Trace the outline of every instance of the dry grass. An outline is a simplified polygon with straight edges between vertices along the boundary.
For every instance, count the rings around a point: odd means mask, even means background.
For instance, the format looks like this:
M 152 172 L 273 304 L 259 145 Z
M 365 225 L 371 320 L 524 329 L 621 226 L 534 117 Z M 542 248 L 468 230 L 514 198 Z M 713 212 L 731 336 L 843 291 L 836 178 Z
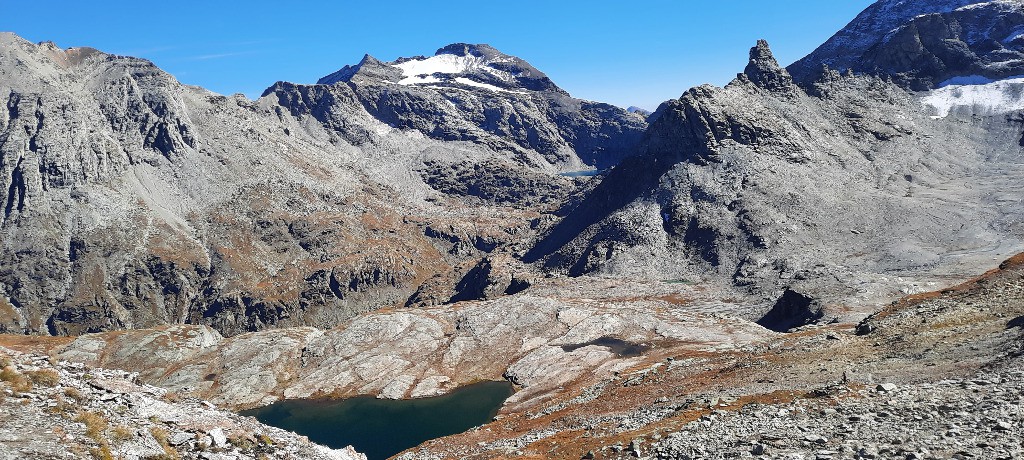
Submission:
M 126 442 L 134 437 L 134 431 L 128 427 L 123 425 L 117 425 L 112 431 L 112 435 L 113 439 L 119 442 Z
M 82 411 L 75 419 L 76 422 L 84 423 L 86 429 L 85 435 L 99 443 L 105 440 L 103 435 L 108 426 L 108 421 L 106 417 L 99 413 L 88 411 Z
M 164 455 L 157 458 L 153 458 L 152 460 L 180 460 L 181 456 L 169 443 L 169 433 L 163 428 L 154 426 L 149 429 L 150 433 L 164 451 Z
M 27 371 L 26 374 L 31 381 L 35 384 L 44 387 L 52 387 L 58 385 L 60 381 L 60 375 L 56 370 L 50 369 L 41 369 L 43 370 L 31 371 Z
M 228 443 L 242 451 L 251 451 L 256 445 L 248 435 L 244 434 L 236 434 L 228 437 Z
M 15 394 L 31 391 L 33 387 L 32 381 L 12 367 L 4 367 L 0 372 L 0 381 L 7 383 Z
M 259 443 L 266 446 L 271 446 L 275 444 L 272 438 L 265 434 L 259 433 L 261 434 L 257 434 L 256 438 Z
M 92 457 L 98 460 L 115 460 L 110 450 L 109 444 L 104 434 L 108 427 L 109 423 L 106 417 L 99 413 L 88 411 L 81 411 L 75 419 L 76 422 L 82 423 L 86 426 L 85 435 L 98 444 L 98 447 L 91 448 L 89 452 Z
M 88 451 L 92 457 L 97 460 L 115 460 L 115 458 L 111 453 L 109 445 L 105 441 L 98 447 L 92 448 Z
M 57 348 L 68 344 L 74 340 L 74 337 L 31 336 L 15 334 L 0 334 L 0 345 L 9 349 L 23 353 L 42 355 L 50 355 L 53 350 Z M 0 298 L 0 305 L 4 300 Z M 0 306 L 1 311 L 3 306 Z
M 86 398 L 84 394 L 81 393 L 78 389 L 73 387 L 70 387 L 64 390 L 64 395 L 79 403 L 84 402 Z

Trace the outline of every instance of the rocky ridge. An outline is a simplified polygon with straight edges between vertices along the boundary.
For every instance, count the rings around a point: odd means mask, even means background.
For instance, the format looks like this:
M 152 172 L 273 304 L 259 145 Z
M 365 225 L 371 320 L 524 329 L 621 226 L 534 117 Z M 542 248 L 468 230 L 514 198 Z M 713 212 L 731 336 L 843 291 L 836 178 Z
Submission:
M 514 161 L 540 169 L 570 171 L 593 168 L 602 169 L 612 166 L 634 153 L 633 149 L 647 125 L 643 117 L 611 105 L 572 98 L 540 71 L 522 59 L 504 54 L 488 45 L 457 43 L 438 49 L 434 56 L 402 58 L 392 62 L 383 62 L 367 55 L 356 66 L 348 66 L 318 81 L 318 85 L 329 85 L 332 100 L 355 99 L 378 120 L 396 128 L 416 130 L 431 138 L 448 141 L 467 141 L 486 144 L 495 150 L 506 151 Z M 264 95 L 276 94 L 284 106 L 294 107 L 297 93 L 306 93 L 306 87 L 280 83 L 266 91 Z M 317 96 L 304 99 L 305 104 L 318 105 Z
M 752 48 L 747 69 L 723 89 L 705 85 L 659 107 L 638 155 L 622 162 L 580 200 L 561 210 L 567 216 L 546 228 L 524 259 L 573 276 L 594 273 L 726 281 L 763 299 L 762 313 L 788 288 L 840 309 L 878 302 L 957 278 L 1022 248 L 1021 207 L 1002 199 L 1021 170 L 1020 126 L 999 113 L 968 122 L 934 117 L 915 95 L 889 81 L 870 75 L 843 75 L 831 70 L 805 91 L 772 56 L 766 42 Z
M 210 403 L 196 399 L 175 399 L 164 389 L 138 382 L 138 373 L 101 369 L 51 359 L 46 356 L 27 354 L 0 347 L 0 459 L 60 459 L 64 458 L 133 459 L 191 459 L 214 460 L 245 459 L 272 459 L 363 460 L 367 458 L 350 448 L 334 450 L 311 443 L 304 437 L 279 429 L 262 425 L 253 419 L 218 409 Z
M 0 238 L 0 332 L 66 335 L 184 323 L 209 325 L 226 336 L 273 327 L 304 326 L 332 327 L 365 310 L 408 304 L 413 293 L 451 289 L 487 254 L 507 254 L 531 234 L 538 218 L 587 180 L 561 177 L 530 148 L 519 146 L 511 157 L 501 134 L 486 133 L 478 116 L 459 120 L 457 131 L 473 131 L 480 139 L 437 140 L 410 126 L 390 126 L 366 110 L 359 89 L 343 85 L 287 85 L 254 102 L 240 96 L 225 97 L 181 84 L 148 61 L 82 48 L 62 49 L 51 43 L 33 44 L 6 32 L 0 36 L 0 96 L 7 104 L 0 114 Z M 630 132 L 640 133 L 643 119 L 603 106 L 574 119 L 601 131 L 605 113 L 620 112 Z M 480 103 L 511 107 L 535 96 L 508 96 L 480 88 L 459 93 Z M 439 117 L 456 113 L 434 88 L 410 89 L 444 107 Z M 582 103 L 554 90 L 543 90 L 571 112 Z M 379 82 L 359 88 L 382 92 L 393 83 Z M 559 136 L 560 151 L 572 156 L 572 149 Z M 529 165 L 514 159 L 520 154 L 536 159 Z M 427 303 L 449 301 L 422 294 Z M 547 121 L 532 124 L 557 130 Z
M 823 65 L 841 72 L 857 67 L 859 59 L 869 50 L 908 22 L 920 16 L 931 14 L 943 14 L 971 4 L 986 3 L 988 0 L 882 0 L 875 2 L 863 11 L 846 26 L 807 56 L 790 65 L 788 69 L 799 81 L 812 82 L 821 73 Z

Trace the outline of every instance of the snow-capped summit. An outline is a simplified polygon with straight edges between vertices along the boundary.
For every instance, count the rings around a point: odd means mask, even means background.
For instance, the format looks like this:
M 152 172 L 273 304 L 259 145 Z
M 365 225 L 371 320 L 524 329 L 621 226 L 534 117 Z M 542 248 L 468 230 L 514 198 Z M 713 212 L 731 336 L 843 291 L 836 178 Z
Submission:
M 280 81 L 266 90 L 264 96 L 273 96 L 296 113 L 313 113 L 334 125 L 344 124 L 332 118 L 334 107 L 345 102 L 359 102 L 355 106 L 383 124 L 399 130 L 417 131 L 423 136 L 438 140 L 470 142 L 488 147 L 514 163 L 551 172 L 568 172 L 612 167 L 630 155 L 648 125 L 645 118 L 609 104 L 576 99 L 554 84 L 545 74 L 522 59 L 501 52 L 486 44 L 454 43 L 438 49 L 433 56 L 402 57 L 388 63 L 367 55 L 357 64 L 346 66 L 318 81 L 316 85 L 299 85 Z M 347 130 L 356 144 L 365 140 L 358 130 Z
M 356 66 L 347 66 L 319 80 L 317 84 L 331 84 L 368 78 L 404 85 L 469 87 L 498 92 L 551 91 L 563 92 L 543 73 L 522 59 L 505 54 L 486 44 L 454 43 L 438 49 L 434 56 L 428 57 L 421 56 L 398 59 L 392 62 L 382 62 L 368 55 Z

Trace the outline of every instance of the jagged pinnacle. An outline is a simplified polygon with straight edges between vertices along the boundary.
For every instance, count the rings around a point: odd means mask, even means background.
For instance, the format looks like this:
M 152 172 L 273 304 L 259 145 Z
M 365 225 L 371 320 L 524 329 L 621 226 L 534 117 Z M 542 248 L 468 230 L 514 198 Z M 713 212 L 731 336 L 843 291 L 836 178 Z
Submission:
M 763 40 L 758 40 L 757 45 L 750 50 L 750 59 L 743 73 L 754 83 L 766 89 L 774 91 L 783 90 L 790 87 L 793 83 L 793 79 L 787 71 L 779 65 L 773 55 L 767 42 Z

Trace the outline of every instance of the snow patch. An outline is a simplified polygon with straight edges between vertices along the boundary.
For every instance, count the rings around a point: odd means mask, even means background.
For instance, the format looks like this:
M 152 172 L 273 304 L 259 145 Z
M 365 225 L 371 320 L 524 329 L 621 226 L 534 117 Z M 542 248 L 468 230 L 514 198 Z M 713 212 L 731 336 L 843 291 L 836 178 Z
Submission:
M 937 87 L 941 88 L 954 85 L 958 86 L 971 85 L 983 85 L 995 82 L 995 80 L 979 75 L 971 75 L 969 76 L 960 76 L 949 79 L 938 84 Z
M 477 68 L 482 67 L 484 64 L 481 58 L 474 56 L 459 56 L 448 54 L 444 54 L 422 59 L 414 59 L 393 65 L 403 71 L 404 75 L 413 76 L 438 73 L 447 74 L 455 74 L 462 73 Z
M 982 115 L 989 115 L 1020 110 L 1024 110 L 1024 76 L 1017 76 L 995 81 L 979 76 L 955 77 L 944 82 L 921 99 L 924 105 L 934 110 L 933 118 L 944 118 L 957 108 L 969 108 L 971 114 Z
M 489 60 L 476 56 L 460 56 L 449 54 L 441 54 L 429 58 L 413 59 L 391 64 L 403 72 L 403 78 L 398 83 L 404 85 L 438 83 L 442 80 L 434 76 L 435 74 L 448 75 L 458 75 L 474 71 L 484 72 L 502 81 L 515 82 L 515 76 L 507 72 L 493 68 L 488 65 L 493 62 L 502 62 L 502 59 Z M 456 81 L 464 84 L 483 87 L 497 91 L 504 90 L 492 85 L 486 85 L 464 78 L 457 78 Z
M 463 77 L 457 77 L 453 80 L 457 83 L 466 85 L 485 89 L 497 92 L 513 92 L 518 93 L 521 91 L 512 91 L 507 89 L 492 85 L 484 83 L 474 81 L 470 79 Z
M 406 77 L 399 81 L 398 84 L 407 85 L 437 83 L 443 81 L 432 75 L 416 75 L 414 76 Z

